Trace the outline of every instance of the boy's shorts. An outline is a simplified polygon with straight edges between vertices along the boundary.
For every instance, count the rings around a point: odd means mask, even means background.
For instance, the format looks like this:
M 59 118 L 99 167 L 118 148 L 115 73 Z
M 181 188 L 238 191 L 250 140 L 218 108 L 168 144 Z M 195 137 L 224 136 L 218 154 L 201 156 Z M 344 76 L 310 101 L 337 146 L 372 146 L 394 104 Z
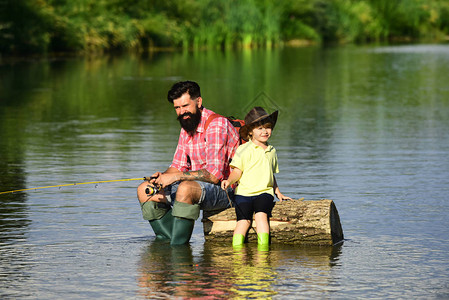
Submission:
M 235 202 L 235 208 L 237 219 L 237 221 L 242 220 L 253 220 L 253 214 L 258 212 L 262 212 L 266 213 L 271 218 L 271 212 L 275 204 L 273 195 L 266 193 L 254 196 L 246 196 L 236 195 L 234 200 Z
M 231 201 L 234 197 L 234 193 L 232 188 L 228 188 L 226 192 L 218 185 L 201 181 L 196 181 L 200 186 L 202 191 L 200 199 L 198 203 L 201 209 L 206 211 L 221 210 L 231 207 Z M 176 192 L 179 185 L 181 181 L 178 181 L 165 188 L 165 194 L 169 202 L 172 206 L 176 197 Z

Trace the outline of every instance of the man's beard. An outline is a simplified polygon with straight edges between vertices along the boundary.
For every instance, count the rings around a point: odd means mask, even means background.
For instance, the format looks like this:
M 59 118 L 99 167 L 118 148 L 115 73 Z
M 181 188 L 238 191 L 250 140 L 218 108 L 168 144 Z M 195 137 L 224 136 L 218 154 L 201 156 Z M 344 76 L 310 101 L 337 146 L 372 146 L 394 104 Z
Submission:
M 194 132 L 198 126 L 201 120 L 201 116 L 202 116 L 201 110 L 197 109 L 196 113 L 193 113 L 187 112 L 182 115 L 178 116 L 178 118 L 177 118 L 180 123 L 181 127 L 191 135 L 193 135 Z M 190 116 L 190 118 L 184 119 L 184 116 Z

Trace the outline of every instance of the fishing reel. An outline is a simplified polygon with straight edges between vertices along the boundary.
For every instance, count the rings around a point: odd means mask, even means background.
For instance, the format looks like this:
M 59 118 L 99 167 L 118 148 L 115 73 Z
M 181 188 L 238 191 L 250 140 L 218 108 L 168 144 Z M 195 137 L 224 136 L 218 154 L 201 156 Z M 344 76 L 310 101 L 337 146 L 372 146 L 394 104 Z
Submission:
M 151 185 L 147 185 L 147 186 L 145 190 L 145 194 L 149 195 L 147 196 L 150 197 L 156 195 L 161 189 L 162 188 L 157 186 Z
M 156 186 L 151 183 L 150 184 L 150 180 L 157 178 L 156 176 L 152 176 L 150 177 L 144 177 L 144 180 L 148 181 L 149 184 L 147 186 L 145 190 L 145 193 L 150 197 L 156 194 L 161 190 L 162 186 L 160 185 Z
M 151 186 L 149 184 L 145 190 L 145 193 L 150 197 L 156 194 L 160 191 L 160 188 L 155 186 Z

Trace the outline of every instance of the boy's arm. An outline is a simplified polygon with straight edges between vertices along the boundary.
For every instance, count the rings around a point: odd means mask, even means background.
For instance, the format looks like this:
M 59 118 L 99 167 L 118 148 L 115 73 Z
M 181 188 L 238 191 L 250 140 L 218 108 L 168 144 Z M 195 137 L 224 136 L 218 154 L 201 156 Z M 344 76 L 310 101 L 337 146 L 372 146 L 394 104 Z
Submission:
M 285 196 L 281 193 L 276 180 L 275 176 L 273 174 L 274 183 L 273 187 L 274 191 L 275 194 L 280 201 L 287 200 L 292 200 L 292 198 Z
M 228 178 L 228 179 L 222 181 L 222 185 L 221 183 L 222 189 L 226 189 L 233 184 L 239 180 L 242 174 L 242 171 L 239 169 L 235 167 L 234 167 L 231 172 L 231 173 Z

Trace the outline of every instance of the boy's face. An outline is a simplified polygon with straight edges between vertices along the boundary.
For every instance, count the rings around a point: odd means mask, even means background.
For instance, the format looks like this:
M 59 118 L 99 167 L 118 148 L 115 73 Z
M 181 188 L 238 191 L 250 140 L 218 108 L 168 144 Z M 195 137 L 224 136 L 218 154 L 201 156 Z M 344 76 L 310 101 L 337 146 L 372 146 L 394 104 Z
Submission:
M 272 131 L 272 127 L 271 124 L 267 123 L 256 127 L 252 129 L 251 134 L 251 138 L 252 142 L 259 146 L 266 145 L 268 141 L 268 140 L 271 136 Z

